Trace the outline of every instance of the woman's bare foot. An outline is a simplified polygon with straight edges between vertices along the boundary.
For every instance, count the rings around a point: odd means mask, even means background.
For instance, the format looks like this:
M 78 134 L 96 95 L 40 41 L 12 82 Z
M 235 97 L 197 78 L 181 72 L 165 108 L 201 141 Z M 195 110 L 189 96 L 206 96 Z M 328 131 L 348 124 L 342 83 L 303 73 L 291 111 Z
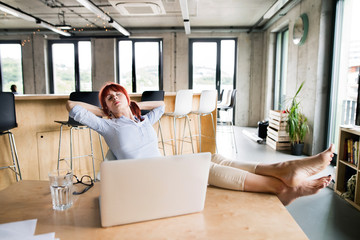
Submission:
M 310 195 L 312 195 L 316 193 L 321 189 L 329 185 L 329 184 L 331 180 L 331 176 L 326 176 L 318 179 L 312 180 L 303 181 L 299 186 L 295 187 L 286 187 L 281 193 L 277 194 L 277 195 L 280 200 L 285 206 L 289 204 L 294 200 L 299 197 Z
M 334 146 L 332 143 L 329 148 L 321 153 L 313 156 L 298 160 L 294 160 L 278 163 L 267 165 L 263 164 L 259 164 L 256 169 L 255 173 L 258 174 L 276 177 L 277 178 L 284 182 L 287 186 L 292 187 L 298 186 L 300 184 L 309 177 L 314 175 L 325 169 L 330 163 L 332 159 L 334 150 Z

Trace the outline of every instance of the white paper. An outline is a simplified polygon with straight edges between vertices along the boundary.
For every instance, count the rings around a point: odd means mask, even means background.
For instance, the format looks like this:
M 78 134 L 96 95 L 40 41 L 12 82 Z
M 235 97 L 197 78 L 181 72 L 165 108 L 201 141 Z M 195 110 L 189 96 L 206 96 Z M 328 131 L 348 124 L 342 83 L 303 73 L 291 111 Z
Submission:
M 37 221 L 37 219 L 30 219 L 32 220 L 27 220 L 8 223 L 2 224 L 0 224 L 0 240 L 54 240 L 55 238 L 55 233 L 49 233 L 37 235 L 34 235 L 36 227 Z

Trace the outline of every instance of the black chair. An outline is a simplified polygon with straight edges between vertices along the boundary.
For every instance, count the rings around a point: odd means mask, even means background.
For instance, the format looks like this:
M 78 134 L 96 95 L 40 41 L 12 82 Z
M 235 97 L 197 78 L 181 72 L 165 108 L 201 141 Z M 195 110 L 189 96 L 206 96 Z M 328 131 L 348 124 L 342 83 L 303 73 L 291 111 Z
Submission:
M 157 91 L 144 91 L 142 94 L 141 99 L 142 103 L 144 101 L 164 101 L 164 92 L 163 90 L 159 90 Z M 160 135 L 163 149 L 164 156 L 166 155 L 165 150 L 164 144 L 162 131 L 161 126 L 160 120 L 159 118 L 158 125 L 158 136 L 160 131 Z M 141 115 L 144 115 L 151 111 L 149 110 L 141 110 Z
M 93 171 L 94 179 L 96 179 L 95 170 L 94 160 L 94 156 L 92 140 L 91 129 L 76 121 L 69 116 L 68 121 L 54 121 L 57 123 L 61 124 L 60 127 L 59 146 L 58 155 L 57 170 L 59 167 L 60 161 L 70 160 L 70 169 L 73 169 L 73 158 L 91 157 L 92 159 Z M 73 147 L 72 136 L 73 130 L 80 130 L 82 129 L 88 129 L 89 131 L 91 153 L 87 155 L 73 157 Z M 78 101 L 83 102 L 97 106 L 101 107 L 98 95 L 99 95 L 99 92 L 94 91 L 92 92 L 71 92 L 69 99 L 73 101 Z M 63 126 L 67 126 L 70 127 L 70 158 L 60 158 L 61 147 L 61 143 Z M 101 136 L 102 135 L 98 134 L 100 143 L 102 156 L 104 161 L 104 155 L 102 143 Z
M 18 158 L 18 156 L 15 143 L 14 136 L 10 130 L 17 127 L 15 107 L 15 101 L 14 94 L 9 92 L 0 92 L 0 135 L 8 135 L 9 139 L 10 149 L 12 157 L 12 165 L 0 167 L 0 169 L 5 169 L 9 168 L 14 172 L 16 177 L 16 181 L 22 180 L 22 178 Z
M 221 111 L 223 111 L 227 113 L 229 113 L 229 110 L 233 110 L 235 107 L 236 100 L 236 96 L 237 90 L 235 89 L 233 89 L 231 93 L 231 96 L 229 105 L 218 105 L 217 109 L 220 115 Z M 229 120 L 221 121 L 219 117 L 217 123 L 222 125 L 230 123 L 231 129 L 233 136 L 236 153 L 237 153 L 236 140 L 234 130 L 233 116 L 228 114 L 229 116 L 227 117 L 231 119 Z
M 144 91 L 142 94 L 141 99 L 142 103 L 144 101 L 164 101 L 164 91 L 162 90 L 158 90 L 160 91 Z M 141 110 L 141 115 L 144 115 L 151 111 L 149 110 Z

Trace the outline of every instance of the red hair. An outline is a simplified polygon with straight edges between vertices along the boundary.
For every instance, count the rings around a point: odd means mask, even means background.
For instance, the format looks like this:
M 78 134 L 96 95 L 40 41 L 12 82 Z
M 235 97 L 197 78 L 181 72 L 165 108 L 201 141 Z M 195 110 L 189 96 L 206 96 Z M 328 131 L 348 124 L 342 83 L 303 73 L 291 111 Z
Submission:
M 124 94 L 126 98 L 133 116 L 134 115 L 141 121 L 143 120 L 141 116 L 141 111 L 139 107 L 136 102 L 130 100 L 130 98 L 125 88 L 119 84 L 113 82 L 109 82 L 104 85 L 99 92 L 99 98 L 103 111 L 106 115 L 109 115 L 109 111 L 106 104 L 106 97 L 109 93 L 111 89 L 112 91 L 116 92 L 120 92 Z

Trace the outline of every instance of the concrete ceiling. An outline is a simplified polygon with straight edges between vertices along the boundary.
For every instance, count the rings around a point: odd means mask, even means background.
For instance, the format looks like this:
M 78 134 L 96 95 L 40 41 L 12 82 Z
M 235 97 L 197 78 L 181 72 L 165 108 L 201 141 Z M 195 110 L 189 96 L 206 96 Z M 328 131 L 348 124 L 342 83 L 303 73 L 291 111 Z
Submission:
M 287 6 L 292 5 L 300 0 L 188 0 L 188 5 L 191 30 L 211 29 L 241 29 L 245 31 L 254 28 L 258 29 L 264 26 L 270 19 L 263 19 L 264 14 L 276 3 L 282 3 L 282 7 L 274 16 L 278 15 Z M 112 26 L 90 11 L 75 0 L 2 0 L 1 2 L 18 9 L 37 18 L 47 22 L 53 25 L 60 25 L 65 23 L 73 28 L 69 31 L 76 35 L 80 32 L 105 31 L 113 31 Z M 110 2 L 114 0 L 93 0 L 91 1 L 104 11 L 109 16 L 131 32 L 147 29 L 168 30 L 174 29 L 183 30 L 183 20 L 179 0 L 156 0 L 162 2 L 166 13 L 161 15 L 143 16 L 123 16 Z M 0 33 L 22 30 L 34 31 L 43 28 L 36 24 L 16 17 L 1 11 L 0 12 Z M 128 0 L 125 2 L 132 2 L 140 0 Z M 153 0 L 144 0 L 141 2 L 150 2 Z M 126 0 L 115 0 L 121 3 Z

